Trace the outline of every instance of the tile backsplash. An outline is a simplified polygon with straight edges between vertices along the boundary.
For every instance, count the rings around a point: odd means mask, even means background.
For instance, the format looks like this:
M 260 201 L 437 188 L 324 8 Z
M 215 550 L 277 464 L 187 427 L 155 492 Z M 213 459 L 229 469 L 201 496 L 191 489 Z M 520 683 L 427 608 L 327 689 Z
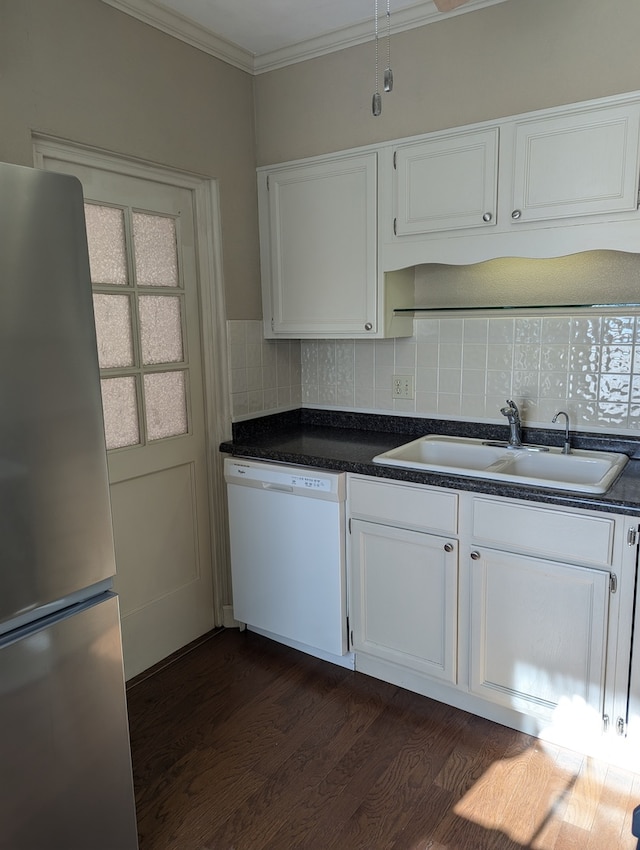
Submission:
M 237 420 L 260 414 L 301 406 L 301 375 L 300 342 L 296 340 L 264 340 L 263 335 L 263 325 L 261 321 L 229 320 L 227 324 L 228 354 L 233 420 Z
M 640 431 L 640 313 L 596 315 L 585 310 L 566 315 L 526 315 L 516 316 L 415 318 L 413 337 L 393 340 L 341 340 L 263 341 L 260 321 L 229 321 L 229 338 L 233 419 L 295 406 L 318 406 L 468 420 L 503 422 L 499 410 L 506 398 L 513 398 L 520 406 L 525 424 L 545 427 L 560 408 L 568 412 L 572 429 L 621 433 Z M 392 375 L 408 375 L 414 378 L 415 398 L 411 400 L 392 399 Z

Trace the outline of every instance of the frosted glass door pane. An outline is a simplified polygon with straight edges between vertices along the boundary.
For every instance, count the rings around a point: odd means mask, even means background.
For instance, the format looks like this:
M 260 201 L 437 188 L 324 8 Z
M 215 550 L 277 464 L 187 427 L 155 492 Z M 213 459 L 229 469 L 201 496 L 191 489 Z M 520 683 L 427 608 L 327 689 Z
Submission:
M 185 388 L 185 376 L 183 371 L 146 374 L 143 376 L 145 399 L 147 433 L 149 440 L 154 440 L 188 433 Z
M 140 296 L 139 301 L 140 333 L 143 365 L 181 362 L 183 358 L 182 326 L 181 317 L 181 305 L 179 296 Z
M 117 208 L 90 202 L 85 204 L 94 292 L 94 309 L 102 390 L 107 448 L 141 447 L 149 442 L 189 434 L 186 363 L 185 294 L 180 281 L 176 218 L 171 215 Z
M 101 385 L 107 449 L 113 449 L 140 444 L 137 401 L 136 394 L 136 383 L 134 377 L 120 377 L 116 378 L 101 379 Z
M 101 369 L 112 368 L 119 368 L 134 365 L 131 320 L 131 309 L 129 296 L 121 295 L 94 294 L 93 298 L 98 350 L 99 365 Z
M 159 286 L 178 287 L 178 271 L 175 222 L 172 218 L 140 213 L 133 213 L 134 252 L 137 283 L 141 286 Z
M 84 204 L 89 254 L 91 282 L 95 284 L 127 285 L 128 281 L 125 235 L 124 214 L 121 209 L 93 204 Z

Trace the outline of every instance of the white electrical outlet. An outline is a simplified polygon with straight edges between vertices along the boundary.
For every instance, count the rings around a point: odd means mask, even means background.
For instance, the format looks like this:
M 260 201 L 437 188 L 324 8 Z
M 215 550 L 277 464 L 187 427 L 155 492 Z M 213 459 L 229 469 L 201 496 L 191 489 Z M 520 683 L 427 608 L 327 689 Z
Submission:
M 414 399 L 414 377 L 411 375 L 394 375 L 393 378 L 392 392 L 393 398 L 402 399 Z

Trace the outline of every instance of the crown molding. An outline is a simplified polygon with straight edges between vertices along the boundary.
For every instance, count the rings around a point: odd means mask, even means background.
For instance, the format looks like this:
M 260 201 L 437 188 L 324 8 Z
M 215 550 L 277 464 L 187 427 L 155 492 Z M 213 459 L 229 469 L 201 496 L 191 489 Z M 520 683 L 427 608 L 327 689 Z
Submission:
M 263 73 L 373 40 L 373 20 L 347 27 L 264 54 L 255 55 L 209 30 L 170 10 L 154 0 L 102 0 L 107 4 L 239 69 L 255 75 Z M 472 0 L 448 13 L 439 13 L 432 0 L 425 0 L 411 7 L 393 12 L 391 19 L 391 34 L 427 25 L 437 21 L 501 3 L 507 0 Z
M 237 45 L 217 35 L 211 31 L 151 0 L 103 0 L 103 2 L 149 25 L 229 64 L 251 74 L 255 74 L 255 56 Z
M 324 35 L 255 57 L 254 73 L 258 74 L 374 40 L 373 18 L 368 21 L 328 33 Z M 472 0 L 448 13 L 440 13 L 431 0 L 424 0 L 410 8 L 394 11 L 391 16 L 391 33 L 395 34 L 439 21 L 446 17 L 452 17 L 507 1 L 505 0 Z

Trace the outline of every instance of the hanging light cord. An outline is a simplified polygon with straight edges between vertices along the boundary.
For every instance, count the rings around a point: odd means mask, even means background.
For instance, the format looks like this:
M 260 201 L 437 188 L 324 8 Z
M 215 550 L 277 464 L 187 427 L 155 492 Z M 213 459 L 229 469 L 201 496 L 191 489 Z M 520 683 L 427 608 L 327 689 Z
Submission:
M 391 0 L 387 0 L 387 9 L 386 13 L 387 21 L 387 65 L 384 74 L 384 80 L 383 87 L 385 92 L 390 92 L 393 88 L 393 74 L 390 61 L 390 38 L 391 32 L 390 17 L 391 13 L 390 10 Z
M 372 112 L 374 116 L 380 116 L 382 109 L 381 96 L 379 92 L 379 45 L 378 16 L 378 0 L 374 0 L 375 42 L 375 92 L 372 101 Z
M 372 112 L 374 116 L 379 116 L 382 111 L 382 98 L 379 89 L 379 8 L 378 4 L 379 0 L 374 0 L 374 25 L 375 47 L 375 92 L 372 99 Z M 390 14 L 391 0 L 386 0 L 386 29 L 387 51 L 387 64 L 383 76 L 383 88 L 384 92 L 390 92 L 393 88 L 393 74 L 390 63 L 390 37 L 391 33 Z
M 379 92 L 379 30 L 378 7 L 378 0 L 375 0 L 375 91 Z
M 390 36 L 391 32 L 390 21 L 390 0 L 387 0 L 387 8 L 386 12 L 387 22 L 387 68 L 391 69 L 390 68 Z

